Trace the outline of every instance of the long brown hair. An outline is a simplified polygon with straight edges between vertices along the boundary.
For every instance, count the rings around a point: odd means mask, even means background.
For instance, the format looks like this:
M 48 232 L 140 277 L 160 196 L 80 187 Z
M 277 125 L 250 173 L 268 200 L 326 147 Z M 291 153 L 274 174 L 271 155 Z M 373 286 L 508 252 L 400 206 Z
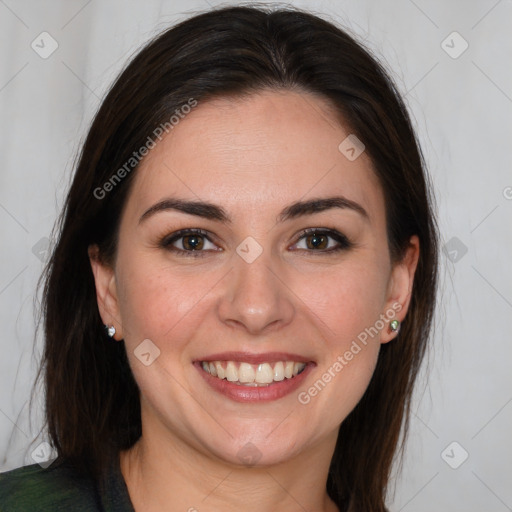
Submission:
M 393 458 L 403 447 L 408 425 L 411 394 L 427 345 L 433 317 L 437 278 L 437 231 L 424 161 L 404 103 L 384 69 L 364 47 L 344 31 L 321 18 L 299 10 L 246 7 L 230 7 L 199 14 L 163 32 L 141 50 L 115 81 L 95 116 L 78 160 L 75 174 L 57 228 L 60 233 L 44 276 L 43 309 L 45 347 L 36 382 L 44 374 L 45 396 L 45 423 L 51 443 L 60 457 L 75 461 L 77 468 L 100 477 L 112 456 L 132 446 L 141 436 L 139 391 L 128 364 L 124 343 L 108 342 L 97 307 L 94 282 L 87 251 L 89 244 L 97 244 L 105 261 L 112 261 L 116 250 L 116 236 L 122 211 L 137 165 L 106 190 L 104 186 L 161 125 L 192 98 L 199 103 L 217 96 L 239 96 L 267 89 L 308 91 L 330 101 L 339 114 L 341 122 L 364 143 L 384 191 L 389 248 L 393 261 L 400 261 L 411 235 L 419 235 L 420 253 L 409 311 L 397 339 L 382 346 L 375 372 L 362 399 L 341 426 L 327 481 L 327 491 L 340 510 L 383 511 Z

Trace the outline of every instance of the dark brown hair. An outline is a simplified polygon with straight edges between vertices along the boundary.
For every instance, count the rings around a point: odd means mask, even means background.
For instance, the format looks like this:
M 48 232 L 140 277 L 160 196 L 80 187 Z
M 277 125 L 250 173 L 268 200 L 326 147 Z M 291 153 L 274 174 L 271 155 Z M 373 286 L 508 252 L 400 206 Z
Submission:
M 199 14 L 163 32 L 141 50 L 113 84 L 94 119 L 82 149 L 58 227 L 59 235 L 44 277 L 43 309 L 45 349 L 36 381 L 44 374 L 46 429 L 59 458 L 73 459 L 78 467 L 96 476 L 102 475 L 110 457 L 132 446 L 141 435 L 139 391 L 128 364 L 124 343 L 109 343 L 98 311 L 93 277 L 88 257 L 88 245 L 97 244 L 102 258 L 108 262 L 114 259 L 119 221 L 137 166 L 112 187 L 102 199 L 97 192 L 146 142 L 149 135 L 192 98 L 199 103 L 218 96 L 240 96 L 268 89 L 307 91 L 331 102 L 342 123 L 364 143 L 384 192 L 389 246 L 393 261 L 399 261 L 412 235 L 419 235 L 420 255 L 409 311 L 398 338 L 382 346 L 375 372 L 362 399 L 341 425 L 326 488 L 340 510 L 383 511 L 394 455 L 403 449 L 408 423 L 411 394 L 426 349 L 432 322 L 437 280 L 437 234 L 424 161 L 404 103 L 386 72 L 370 52 L 339 27 L 300 10 L 247 7 L 230 7 Z

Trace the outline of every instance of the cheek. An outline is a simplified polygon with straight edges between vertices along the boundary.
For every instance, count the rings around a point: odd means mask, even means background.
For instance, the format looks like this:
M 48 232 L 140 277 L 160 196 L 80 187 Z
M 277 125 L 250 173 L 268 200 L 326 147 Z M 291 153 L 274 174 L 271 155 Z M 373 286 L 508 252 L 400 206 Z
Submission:
M 316 377 L 313 383 L 299 391 L 298 400 L 304 406 L 312 420 L 318 415 L 317 421 L 322 421 L 326 426 L 339 425 L 351 412 L 365 393 L 375 369 L 380 349 L 380 338 L 375 326 L 382 312 L 385 284 L 383 277 L 376 267 L 372 270 L 369 265 L 363 267 L 347 265 L 343 270 L 316 277 L 314 287 L 304 283 L 301 296 L 307 297 L 305 303 L 311 312 L 310 317 L 320 319 L 317 325 L 323 325 L 322 332 L 324 348 L 316 373 Z
M 207 275 L 198 276 L 191 273 L 178 272 L 153 259 L 149 261 L 141 257 L 118 263 L 118 281 L 123 284 L 119 289 L 119 300 L 125 338 L 128 343 L 133 343 L 139 339 L 152 338 L 159 340 L 178 326 L 198 305 L 208 289 L 212 286 Z
M 375 262 L 366 261 L 362 257 L 358 263 L 354 260 L 338 267 L 334 270 L 329 269 L 321 273 L 317 273 L 309 279 L 305 278 L 300 278 L 297 284 L 299 290 L 298 294 L 310 310 L 326 325 L 326 335 L 337 350 L 366 329 L 374 326 L 380 315 L 385 302 L 386 282 L 386 276 Z

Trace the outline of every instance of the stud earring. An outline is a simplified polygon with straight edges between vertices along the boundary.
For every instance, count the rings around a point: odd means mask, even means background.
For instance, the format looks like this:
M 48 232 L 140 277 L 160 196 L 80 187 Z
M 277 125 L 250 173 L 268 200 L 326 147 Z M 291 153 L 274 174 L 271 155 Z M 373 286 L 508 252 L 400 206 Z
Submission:
M 395 319 L 390 322 L 390 328 L 392 332 L 399 332 L 400 328 L 400 321 L 396 319 Z
M 113 338 L 116 332 L 116 330 L 114 326 L 112 325 L 106 325 L 104 326 L 108 336 L 111 338 Z

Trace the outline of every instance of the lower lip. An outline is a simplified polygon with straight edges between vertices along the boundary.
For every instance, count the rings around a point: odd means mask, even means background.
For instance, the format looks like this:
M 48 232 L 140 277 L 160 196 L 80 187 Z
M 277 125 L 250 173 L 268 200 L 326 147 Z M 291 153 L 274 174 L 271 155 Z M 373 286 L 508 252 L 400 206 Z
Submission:
M 266 386 L 253 387 L 249 386 L 239 385 L 232 382 L 214 377 L 204 370 L 200 362 L 196 362 L 194 365 L 208 384 L 216 391 L 237 402 L 256 402 L 271 401 L 279 399 L 291 393 L 299 387 L 314 366 L 312 363 L 308 363 L 302 372 L 296 376 L 282 381 L 274 382 Z

